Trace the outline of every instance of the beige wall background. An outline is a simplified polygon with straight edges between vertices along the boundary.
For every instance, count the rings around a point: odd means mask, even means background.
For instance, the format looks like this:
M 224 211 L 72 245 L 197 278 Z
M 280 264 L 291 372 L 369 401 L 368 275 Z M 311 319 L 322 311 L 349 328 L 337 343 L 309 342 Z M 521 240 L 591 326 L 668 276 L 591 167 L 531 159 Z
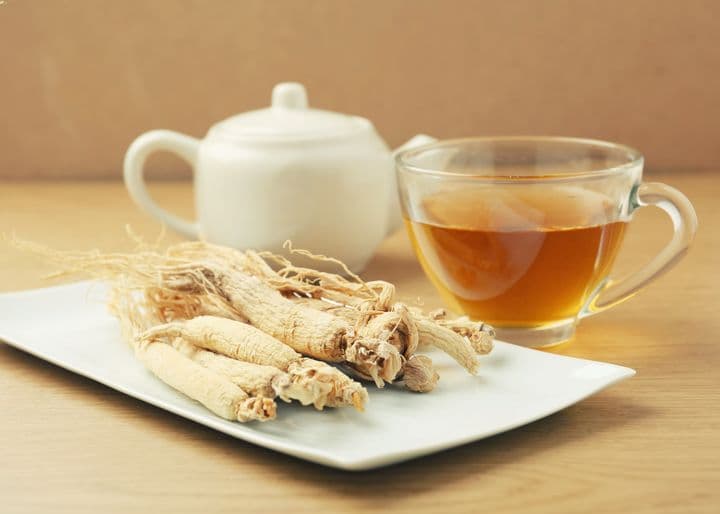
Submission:
M 646 152 L 649 168 L 681 170 L 720 168 L 720 1 L 591 0 L 363 1 L 18 0 L 0 0 L 0 177 L 119 177 L 124 151 L 135 136 L 151 128 L 170 128 L 201 137 L 213 122 L 238 112 L 266 106 L 273 83 L 290 79 L 306 83 L 313 106 L 368 116 L 390 144 L 397 144 L 418 131 L 442 137 L 501 134 L 550 134 L 592 137 L 625 142 Z M 177 160 L 153 159 L 152 173 L 170 175 L 184 167 Z

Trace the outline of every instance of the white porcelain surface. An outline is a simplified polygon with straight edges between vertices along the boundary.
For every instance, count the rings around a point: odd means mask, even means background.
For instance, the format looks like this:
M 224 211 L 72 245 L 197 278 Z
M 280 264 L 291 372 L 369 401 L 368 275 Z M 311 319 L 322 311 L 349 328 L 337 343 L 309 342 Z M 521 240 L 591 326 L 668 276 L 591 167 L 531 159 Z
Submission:
M 279 404 L 277 420 L 265 423 L 240 424 L 223 420 L 162 383 L 143 368 L 120 338 L 116 321 L 108 314 L 103 303 L 104 286 L 85 282 L 65 286 L 0 295 L 0 339 L 20 349 L 136 398 L 240 439 L 303 459 L 343 469 L 364 470 L 418 457 L 487 437 L 528 423 L 563 409 L 602 389 L 635 373 L 632 369 L 611 364 L 565 357 L 499 342 L 491 355 L 483 358 L 480 375 L 472 378 L 443 355 L 432 353 L 442 378 L 437 389 L 429 394 L 421 395 L 390 387 L 384 390 L 370 388 L 370 400 L 365 414 L 346 408 L 320 412 L 295 405 Z
M 274 88 L 270 107 L 236 115 L 214 125 L 203 140 L 167 130 L 154 130 L 141 135 L 132 144 L 125 155 L 124 176 L 129 193 L 139 206 L 185 236 L 243 249 L 268 250 L 279 253 L 288 238 L 297 247 L 339 258 L 355 271 L 362 269 L 384 236 L 399 226 L 400 214 L 392 153 L 367 119 L 308 107 L 306 89 L 299 83 L 281 83 Z M 176 217 L 155 204 L 145 188 L 143 169 L 147 157 L 155 151 L 172 151 L 191 164 L 194 170 L 197 221 L 190 222 Z M 428 136 L 417 136 L 400 148 L 404 149 L 432 141 Z
M 364 118 L 309 107 L 307 92 L 302 84 L 296 83 L 280 83 L 273 88 L 270 107 L 238 114 L 216 124 L 209 130 L 207 139 L 238 140 L 244 142 L 252 138 L 257 140 L 270 139 L 275 142 L 282 138 L 307 140 L 316 138 L 345 136 L 360 131 L 373 131 L 373 125 Z

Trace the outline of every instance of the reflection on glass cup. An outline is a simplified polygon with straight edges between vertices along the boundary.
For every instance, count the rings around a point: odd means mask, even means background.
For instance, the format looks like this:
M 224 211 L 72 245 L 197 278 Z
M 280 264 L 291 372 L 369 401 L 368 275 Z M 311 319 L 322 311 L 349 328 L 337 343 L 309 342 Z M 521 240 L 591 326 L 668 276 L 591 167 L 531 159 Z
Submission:
M 625 146 L 593 140 L 546 137 L 500 137 L 442 141 L 401 153 L 397 158 L 398 179 L 406 226 L 416 254 L 428 276 L 452 310 L 494 325 L 501 339 L 529 346 L 547 346 L 570 340 L 580 319 L 620 303 L 672 266 L 686 251 L 696 232 L 697 220 L 692 205 L 682 193 L 662 183 L 642 183 L 643 156 L 638 152 Z M 673 221 L 674 234 L 669 244 L 642 269 L 618 282 L 608 277 L 634 211 L 650 204 L 665 210 Z

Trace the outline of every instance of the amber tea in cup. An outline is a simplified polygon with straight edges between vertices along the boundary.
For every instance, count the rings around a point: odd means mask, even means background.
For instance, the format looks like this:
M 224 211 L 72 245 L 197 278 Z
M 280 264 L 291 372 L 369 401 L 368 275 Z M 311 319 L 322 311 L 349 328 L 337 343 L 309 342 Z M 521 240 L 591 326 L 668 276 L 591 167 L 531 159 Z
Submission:
M 451 310 L 495 325 L 501 338 L 533 347 L 561 343 L 572 336 L 579 319 L 628 298 L 647 281 L 664 270 L 682 254 L 692 238 L 696 223 L 690 203 L 678 192 L 661 184 L 641 184 L 642 156 L 629 148 L 602 142 L 561 138 L 497 138 L 439 142 L 398 156 L 398 174 L 407 230 L 422 267 Z M 647 203 L 658 205 L 671 213 L 677 229 L 672 243 L 642 271 L 617 285 L 608 278 L 634 209 Z
M 406 221 L 415 251 L 422 260 L 424 268 L 447 302 L 456 310 L 496 325 L 510 324 L 531 327 L 563 319 L 573 318 L 584 303 L 588 290 L 593 290 L 606 276 L 623 239 L 626 221 L 592 224 L 589 220 L 595 217 L 589 210 L 599 206 L 570 202 L 554 202 L 541 194 L 518 203 L 518 209 L 496 219 L 486 209 L 490 206 L 498 207 L 496 193 L 485 199 L 482 193 L 470 196 L 459 193 L 437 193 L 424 200 L 426 219 L 419 221 Z M 538 209 L 552 219 L 519 222 L 517 215 L 531 217 L 534 209 Z

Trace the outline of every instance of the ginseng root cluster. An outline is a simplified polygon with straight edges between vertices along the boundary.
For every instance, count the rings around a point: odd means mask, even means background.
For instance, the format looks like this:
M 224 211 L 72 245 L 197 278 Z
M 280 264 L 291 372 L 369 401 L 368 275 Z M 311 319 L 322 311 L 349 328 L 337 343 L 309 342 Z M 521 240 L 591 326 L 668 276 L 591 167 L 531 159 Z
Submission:
M 494 332 L 490 326 L 464 318 L 448 319 L 444 311 L 425 312 L 395 300 L 395 286 L 385 281 L 363 281 L 340 262 L 300 250 L 290 251 L 316 260 L 337 263 L 344 275 L 295 266 L 286 258 L 265 252 L 239 251 L 202 242 L 180 243 L 162 251 L 144 246 L 132 253 L 60 252 L 16 240 L 16 245 L 42 255 L 69 272 L 80 272 L 111 283 L 110 310 L 119 319 L 125 339 L 132 345 L 139 360 L 158 378 L 223 418 L 239 421 L 266 420 L 276 417 L 276 399 L 297 402 L 317 408 L 351 406 L 363 411 L 369 395 L 360 381 L 368 382 L 380 388 L 393 383 L 415 392 L 431 392 L 440 378 L 430 358 L 417 352 L 428 346 L 444 351 L 470 374 L 477 374 L 480 356 L 491 351 Z

